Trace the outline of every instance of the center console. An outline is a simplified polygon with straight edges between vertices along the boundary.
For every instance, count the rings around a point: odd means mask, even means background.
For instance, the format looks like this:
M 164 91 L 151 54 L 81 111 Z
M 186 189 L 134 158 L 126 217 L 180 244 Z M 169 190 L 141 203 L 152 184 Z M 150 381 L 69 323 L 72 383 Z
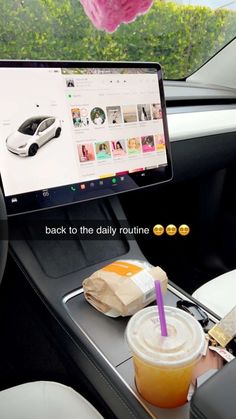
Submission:
M 151 418 L 149 417 L 184 419 L 189 417 L 189 404 L 176 409 L 160 409 L 145 402 L 137 392 L 134 381 L 134 374 L 130 352 L 125 337 L 125 330 L 128 318 L 110 318 L 98 312 L 86 302 L 81 285 L 83 280 L 96 270 L 118 258 L 127 259 L 145 259 L 138 246 L 135 238 L 129 236 L 129 241 L 124 235 L 114 240 L 79 239 L 78 237 L 68 240 L 58 238 L 43 240 L 37 234 L 36 225 L 45 224 L 49 220 L 63 220 L 73 226 L 74 221 L 93 217 L 103 223 L 109 223 L 115 226 L 119 225 L 120 220 L 125 220 L 125 215 L 117 197 L 79 204 L 65 208 L 55 209 L 48 212 L 34 213 L 11 218 L 9 222 L 10 226 L 11 252 L 17 263 L 21 267 L 33 288 L 51 313 L 53 318 L 53 333 L 56 333 L 64 349 L 95 388 L 99 395 L 108 405 L 116 417 L 121 418 Z M 164 300 L 165 304 L 175 306 L 178 299 L 190 297 L 173 285 L 170 280 Z

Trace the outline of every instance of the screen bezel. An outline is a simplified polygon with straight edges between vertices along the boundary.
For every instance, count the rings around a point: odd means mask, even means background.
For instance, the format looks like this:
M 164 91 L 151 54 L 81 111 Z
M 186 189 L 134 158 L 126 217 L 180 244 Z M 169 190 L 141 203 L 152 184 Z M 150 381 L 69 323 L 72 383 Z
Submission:
M 167 116 L 162 73 L 160 64 L 153 62 L 112 62 L 98 61 L 94 62 L 76 61 L 37 61 L 5 60 L 0 62 L 0 67 L 18 68 L 74 68 L 78 67 L 83 68 L 134 68 L 155 69 L 157 72 L 157 81 L 159 85 L 161 105 L 163 118 L 163 125 L 165 140 L 167 159 L 167 165 L 139 172 L 135 172 L 124 175 L 131 185 L 123 190 L 114 189 L 112 184 L 108 185 L 109 180 L 111 183 L 111 178 L 107 178 L 105 188 L 101 188 L 97 191 L 90 191 L 82 192 L 81 195 L 77 194 L 68 194 L 67 189 L 72 185 L 66 185 L 49 189 L 57 192 L 57 198 L 52 204 L 45 201 L 43 206 L 42 201 L 39 197 L 43 190 L 18 194 L 23 200 L 12 205 L 11 200 L 12 196 L 4 196 L 8 215 L 14 215 L 68 205 L 89 200 L 106 197 L 135 190 L 142 188 L 156 185 L 160 183 L 166 182 L 171 180 L 173 176 L 173 172 L 170 145 L 167 122 Z M 1 180 L 1 186 L 4 193 L 4 188 Z M 82 183 L 87 182 L 78 182 L 78 185 Z M 145 177 L 143 174 L 145 171 Z

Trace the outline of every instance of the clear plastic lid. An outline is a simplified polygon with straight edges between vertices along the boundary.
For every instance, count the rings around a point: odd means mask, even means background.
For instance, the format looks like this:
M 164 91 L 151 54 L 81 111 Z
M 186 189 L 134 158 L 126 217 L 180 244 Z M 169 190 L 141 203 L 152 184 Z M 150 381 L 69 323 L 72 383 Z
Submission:
M 161 332 L 157 306 L 152 306 L 139 311 L 131 318 L 127 326 L 126 335 L 131 351 L 140 358 L 153 364 L 160 365 L 181 365 L 195 360 L 202 354 L 205 343 L 205 336 L 201 326 L 191 315 L 177 308 L 173 307 L 165 306 L 165 310 L 168 334 L 166 337 L 161 336 Z

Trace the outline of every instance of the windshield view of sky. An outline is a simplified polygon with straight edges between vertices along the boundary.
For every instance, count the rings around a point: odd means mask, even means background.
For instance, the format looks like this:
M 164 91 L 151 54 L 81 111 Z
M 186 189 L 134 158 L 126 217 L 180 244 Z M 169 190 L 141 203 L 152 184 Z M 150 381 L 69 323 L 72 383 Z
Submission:
M 215 9 L 218 8 L 226 8 L 236 10 L 236 0 L 192 0 L 177 0 L 174 2 L 181 4 L 196 5 L 203 6 L 207 6 Z

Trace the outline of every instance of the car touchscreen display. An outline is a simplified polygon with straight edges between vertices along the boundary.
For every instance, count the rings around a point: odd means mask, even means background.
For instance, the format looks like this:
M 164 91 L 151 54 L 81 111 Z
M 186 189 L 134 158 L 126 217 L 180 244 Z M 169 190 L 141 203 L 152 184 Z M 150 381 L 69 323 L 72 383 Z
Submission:
M 172 175 L 161 70 L 158 64 L 125 63 L 31 62 L 0 62 L 0 165 L 1 177 L 8 213 L 14 214 L 78 202 L 131 190 L 169 180 Z

